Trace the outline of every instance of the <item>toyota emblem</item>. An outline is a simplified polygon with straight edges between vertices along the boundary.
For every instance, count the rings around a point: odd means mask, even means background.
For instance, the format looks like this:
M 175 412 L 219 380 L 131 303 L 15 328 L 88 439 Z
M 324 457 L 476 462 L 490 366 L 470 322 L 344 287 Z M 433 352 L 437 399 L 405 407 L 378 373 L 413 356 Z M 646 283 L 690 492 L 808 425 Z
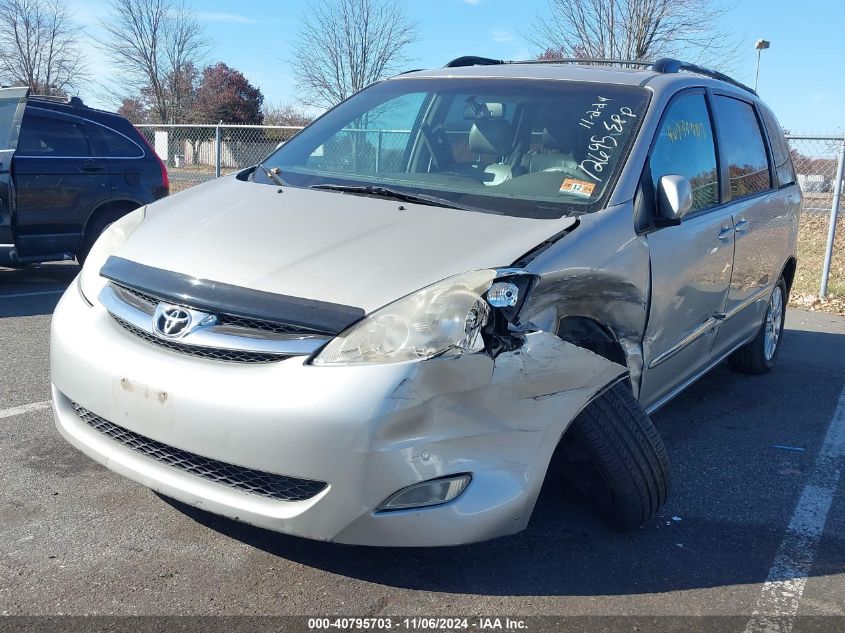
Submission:
M 191 314 L 186 309 L 176 306 L 159 306 L 154 322 L 154 328 L 158 334 L 168 338 L 178 338 L 186 334 L 190 329 L 192 318 Z

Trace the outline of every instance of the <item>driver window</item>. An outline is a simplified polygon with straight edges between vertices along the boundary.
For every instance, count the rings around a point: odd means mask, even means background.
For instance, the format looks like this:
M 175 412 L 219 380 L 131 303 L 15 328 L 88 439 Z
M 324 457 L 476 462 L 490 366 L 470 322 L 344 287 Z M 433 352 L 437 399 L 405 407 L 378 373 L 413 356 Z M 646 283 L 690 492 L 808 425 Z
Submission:
M 329 138 L 312 153 L 306 162 L 307 167 L 360 174 L 407 171 L 405 161 L 412 130 L 427 95 L 422 92 L 408 94 L 386 101 L 348 124 Z
M 689 94 L 681 97 L 672 102 L 664 118 L 650 158 L 650 169 L 655 190 L 660 177 L 671 174 L 685 176 L 690 182 L 693 194 L 692 212 L 719 204 L 719 188 L 716 157 L 712 130 L 705 97 L 701 94 Z

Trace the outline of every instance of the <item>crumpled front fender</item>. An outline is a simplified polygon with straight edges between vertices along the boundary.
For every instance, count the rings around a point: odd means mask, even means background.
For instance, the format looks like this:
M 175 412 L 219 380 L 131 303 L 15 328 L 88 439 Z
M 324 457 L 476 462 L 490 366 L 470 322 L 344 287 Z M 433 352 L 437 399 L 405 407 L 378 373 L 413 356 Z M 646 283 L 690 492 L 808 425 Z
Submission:
M 526 527 L 556 446 L 573 419 L 593 398 L 626 376 L 628 369 L 543 331 L 524 334 L 524 343 L 513 351 L 501 353 L 494 359 L 483 353 L 436 358 L 412 365 L 413 369 L 385 401 L 385 411 L 361 438 L 356 450 L 390 454 L 405 452 L 405 459 L 415 469 L 420 480 L 463 472 L 472 472 L 474 480 L 465 494 L 450 504 L 436 508 L 386 514 L 365 516 L 337 536 L 340 542 L 373 542 L 395 544 L 430 541 L 443 516 L 453 512 L 460 516 L 473 515 L 473 537 L 456 533 L 447 540 L 454 542 L 491 538 L 520 531 Z

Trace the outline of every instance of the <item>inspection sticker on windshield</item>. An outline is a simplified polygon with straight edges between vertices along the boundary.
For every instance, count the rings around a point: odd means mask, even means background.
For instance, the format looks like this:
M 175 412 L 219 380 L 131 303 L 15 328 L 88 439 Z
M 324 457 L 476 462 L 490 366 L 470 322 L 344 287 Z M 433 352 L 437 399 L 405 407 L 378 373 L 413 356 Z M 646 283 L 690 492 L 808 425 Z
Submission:
M 560 193 L 566 193 L 587 198 L 591 196 L 595 187 L 595 183 L 570 178 L 566 178 L 563 182 L 559 190 Z

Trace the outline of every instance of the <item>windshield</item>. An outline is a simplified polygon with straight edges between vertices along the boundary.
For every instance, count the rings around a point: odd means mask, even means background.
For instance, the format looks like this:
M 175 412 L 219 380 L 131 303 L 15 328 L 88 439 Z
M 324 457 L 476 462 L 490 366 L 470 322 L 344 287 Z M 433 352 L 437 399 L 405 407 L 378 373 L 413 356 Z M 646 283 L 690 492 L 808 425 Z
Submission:
M 373 84 L 330 111 L 267 158 L 253 176 L 256 182 L 306 187 L 337 185 L 332 189 L 354 188 L 365 195 L 385 195 L 386 189 L 412 195 L 435 197 L 469 209 L 524 217 L 549 218 L 598 210 L 609 193 L 635 136 L 648 101 L 648 91 L 638 87 L 583 82 L 477 78 L 461 78 L 399 79 Z

